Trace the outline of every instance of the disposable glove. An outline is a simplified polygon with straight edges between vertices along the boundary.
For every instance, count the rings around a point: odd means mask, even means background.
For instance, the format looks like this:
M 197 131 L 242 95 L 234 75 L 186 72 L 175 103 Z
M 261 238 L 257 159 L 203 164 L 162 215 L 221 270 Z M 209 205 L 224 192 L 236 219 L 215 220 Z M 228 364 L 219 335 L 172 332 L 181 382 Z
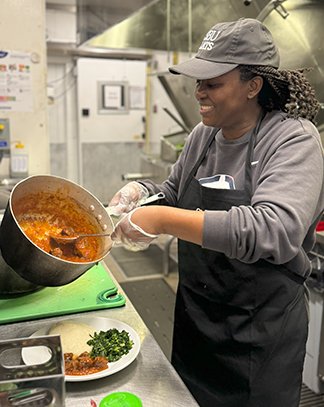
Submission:
M 121 245 L 127 249 L 131 251 L 138 251 L 146 249 L 158 236 L 158 235 L 151 234 L 146 232 L 140 227 L 132 222 L 131 217 L 134 212 L 140 208 L 136 208 L 129 213 L 124 215 L 122 219 L 116 224 L 115 229 L 111 236 L 111 238 L 116 245 Z
M 149 197 L 149 193 L 146 187 L 136 181 L 132 181 L 123 187 L 116 193 L 112 199 L 109 204 L 109 213 L 115 216 L 119 216 L 124 213 L 128 213 L 135 208 L 139 206 L 142 201 Z

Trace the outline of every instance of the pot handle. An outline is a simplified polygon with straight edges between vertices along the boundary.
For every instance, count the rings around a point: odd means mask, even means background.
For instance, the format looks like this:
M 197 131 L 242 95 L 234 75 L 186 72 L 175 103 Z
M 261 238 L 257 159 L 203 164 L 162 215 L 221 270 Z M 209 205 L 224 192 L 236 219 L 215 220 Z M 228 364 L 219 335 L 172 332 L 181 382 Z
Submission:
M 159 192 L 159 193 L 152 195 L 145 199 L 141 200 L 139 206 L 144 206 L 157 201 L 161 200 L 165 198 L 165 194 L 163 192 Z M 109 206 L 105 208 L 109 216 L 117 217 L 116 216 L 116 215 L 112 214 Z

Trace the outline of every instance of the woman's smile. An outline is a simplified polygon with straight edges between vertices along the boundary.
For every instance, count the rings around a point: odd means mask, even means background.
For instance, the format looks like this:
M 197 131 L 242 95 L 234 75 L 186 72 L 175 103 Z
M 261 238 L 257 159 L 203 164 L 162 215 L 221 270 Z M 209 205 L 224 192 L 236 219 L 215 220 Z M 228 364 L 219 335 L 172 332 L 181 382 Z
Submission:
M 199 111 L 202 116 L 204 116 L 204 115 L 209 113 L 214 110 L 215 107 L 212 105 L 200 105 L 200 111 Z

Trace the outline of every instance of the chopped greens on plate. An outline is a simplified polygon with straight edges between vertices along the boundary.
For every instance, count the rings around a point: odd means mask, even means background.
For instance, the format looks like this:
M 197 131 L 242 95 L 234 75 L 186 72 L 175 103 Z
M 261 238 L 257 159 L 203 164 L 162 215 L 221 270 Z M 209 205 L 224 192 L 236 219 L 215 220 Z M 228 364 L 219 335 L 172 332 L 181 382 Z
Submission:
M 93 336 L 91 334 L 91 339 L 86 343 L 93 348 L 90 353 L 90 357 L 102 356 L 106 357 L 109 362 L 115 362 L 130 351 L 134 343 L 129 337 L 129 333 L 124 330 L 120 331 L 114 328 L 106 331 L 95 332 Z

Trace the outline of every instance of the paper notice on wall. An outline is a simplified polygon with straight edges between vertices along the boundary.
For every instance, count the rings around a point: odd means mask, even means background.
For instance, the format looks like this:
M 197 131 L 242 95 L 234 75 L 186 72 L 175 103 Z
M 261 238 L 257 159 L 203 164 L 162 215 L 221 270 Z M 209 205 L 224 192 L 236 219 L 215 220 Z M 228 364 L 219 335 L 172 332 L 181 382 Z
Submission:
M 33 110 L 32 82 L 31 77 L 31 54 L 15 51 L 0 51 L 0 110 L 27 112 Z
M 146 90 L 145 87 L 135 86 L 131 86 L 130 89 L 130 108 L 133 109 L 145 109 Z

